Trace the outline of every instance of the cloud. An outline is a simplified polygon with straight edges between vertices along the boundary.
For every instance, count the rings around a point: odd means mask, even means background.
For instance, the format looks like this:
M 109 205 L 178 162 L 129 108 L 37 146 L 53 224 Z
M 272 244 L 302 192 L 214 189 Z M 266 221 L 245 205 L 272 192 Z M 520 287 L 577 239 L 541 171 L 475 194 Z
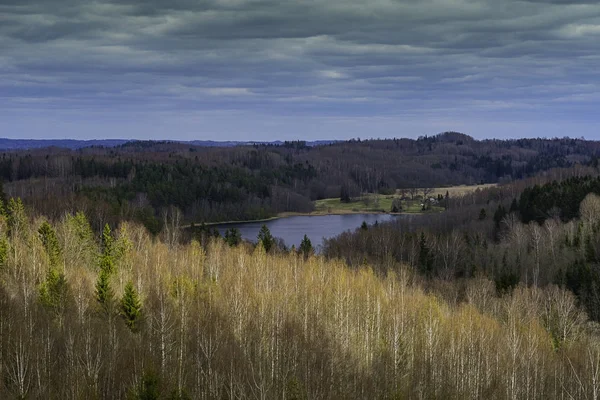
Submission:
M 426 132 L 397 132 L 397 118 L 411 119 L 409 126 L 431 127 L 431 119 L 463 122 L 439 130 L 462 126 L 477 137 L 482 115 L 490 122 L 526 121 L 529 126 L 554 119 L 561 126 L 599 123 L 590 111 L 600 106 L 598 72 L 600 5 L 593 1 L 391 0 L 334 0 L 324 1 L 266 0 L 99 0 L 91 3 L 68 0 L 3 0 L 0 7 L 0 127 L 7 137 L 17 125 L 30 136 L 63 135 L 58 126 L 79 126 L 79 135 L 86 136 L 89 127 L 101 120 L 125 121 L 128 115 L 169 113 L 169 118 L 194 121 L 196 113 L 244 115 L 238 123 L 240 132 L 215 117 L 210 132 L 192 128 L 193 124 L 183 124 L 178 134 L 182 138 L 210 136 L 235 140 L 242 131 L 261 132 L 262 124 L 285 117 L 301 125 L 293 133 L 298 136 L 304 120 L 328 120 L 327 131 L 316 132 L 314 123 L 305 125 L 307 135 L 338 136 L 349 132 L 339 118 L 370 118 L 380 127 L 389 122 L 389 135 L 418 135 Z M 123 137 L 142 136 L 149 132 L 146 117 L 113 129 Z M 41 121 L 55 121 L 56 129 L 49 131 L 13 121 L 20 115 Z M 280 138 L 292 133 L 282 130 Z

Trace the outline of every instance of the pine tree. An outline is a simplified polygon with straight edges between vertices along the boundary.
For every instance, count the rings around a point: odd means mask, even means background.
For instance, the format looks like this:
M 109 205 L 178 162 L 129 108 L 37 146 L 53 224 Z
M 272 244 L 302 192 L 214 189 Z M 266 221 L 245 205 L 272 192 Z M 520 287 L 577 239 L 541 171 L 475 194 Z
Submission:
M 258 236 L 258 240 L 262 245 L 265 251 L 269 252 L 275 243 L 275 241 L 269 230 L 267 226 L 263 224 L 259 232 Z
M 138 294 L 133 285 L 131 281 L 126 284 L 120 307 L 121 315 L 124 319 L 127 326 L 133 331 L 137 331 L 137 323 L 141 315 L 142 305 Z

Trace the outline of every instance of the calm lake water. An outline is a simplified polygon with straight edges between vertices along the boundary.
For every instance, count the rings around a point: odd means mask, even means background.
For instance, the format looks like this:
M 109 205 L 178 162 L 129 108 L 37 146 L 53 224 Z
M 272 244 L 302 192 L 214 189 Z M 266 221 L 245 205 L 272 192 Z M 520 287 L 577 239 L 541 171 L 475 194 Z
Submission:
M 348 214 L 346 215 L 293 216 L 264 222 L 235 223 L 216 225 L 222 235 L 223 235 L 226 229 L 234 227 L 239 229 L 243 238 L 255 242 L 260 229 L 263 224 L 267 225 L 273 236 L 284 240 L 285 244 L 290 248 L 293 244 L 298 248 L 305 234 L 309 237 L 314 248 L 319 252 L 324 238 L 330 238 L 336 236 L 345 231 L 350 230 L 352 231 L 361 226 L 364 220 L 369 226 L 377 222 L 383 222 L 392 220 L 401 216 L 382 214 Z

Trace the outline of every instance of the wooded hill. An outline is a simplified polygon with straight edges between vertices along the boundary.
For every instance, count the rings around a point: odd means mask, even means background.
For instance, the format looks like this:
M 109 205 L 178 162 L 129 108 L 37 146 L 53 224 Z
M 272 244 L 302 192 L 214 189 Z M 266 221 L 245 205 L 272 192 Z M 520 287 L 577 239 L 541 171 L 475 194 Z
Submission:
M 58 218 L 66 211 L 84 210 L 94 227 L 99 228 L 107 222 L 116 223 L 122 220 L 135 220 L 142 223 L 153 233 L 159 232 L 163 224 L 162 212 L 171 205 L 179 208 L 187 222 L 200 222 L 261 219 L 286 211 L 303 212 L 312 211 L 314 200 L 339 196 L 343 187 L 350 197 L 365 192 L 391 193 L 398 188 L 437 187 L 446 185 L 503 182 L 534 176 L 542 171 L 579 165 L 597 166 L 600 143 L 576 139 L 551 139 L 491 140 L 478 141 L 460 133 L 447 133 L 418 139 L 356 140 L 309 147 L 305 142 L 286 142 L 282 144 L 211 148 L 171 142 L 132 142 L 111 148 L 94 147 L 72 150 L 55 148 L 26 151 L 4 152 L 0 158 L 0 175 L 8 195 L 21 197 L 25 204 L 42 214 Z

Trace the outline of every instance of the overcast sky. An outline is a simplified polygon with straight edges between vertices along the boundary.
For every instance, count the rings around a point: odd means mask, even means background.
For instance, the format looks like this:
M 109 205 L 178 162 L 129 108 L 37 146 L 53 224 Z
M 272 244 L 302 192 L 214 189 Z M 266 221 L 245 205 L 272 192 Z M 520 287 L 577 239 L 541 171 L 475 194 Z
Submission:
M 477 138 L 496 137 L 567 136 L 600 139 L 600 6 L 597 1 L 537 0 L 295 0 L 168 0 L 0 0 L 0 137 L 25 138 L 119 138 L 237 140 L 330 139 L 382 137 L 414 137 L 450 130 L 465 132 Z

